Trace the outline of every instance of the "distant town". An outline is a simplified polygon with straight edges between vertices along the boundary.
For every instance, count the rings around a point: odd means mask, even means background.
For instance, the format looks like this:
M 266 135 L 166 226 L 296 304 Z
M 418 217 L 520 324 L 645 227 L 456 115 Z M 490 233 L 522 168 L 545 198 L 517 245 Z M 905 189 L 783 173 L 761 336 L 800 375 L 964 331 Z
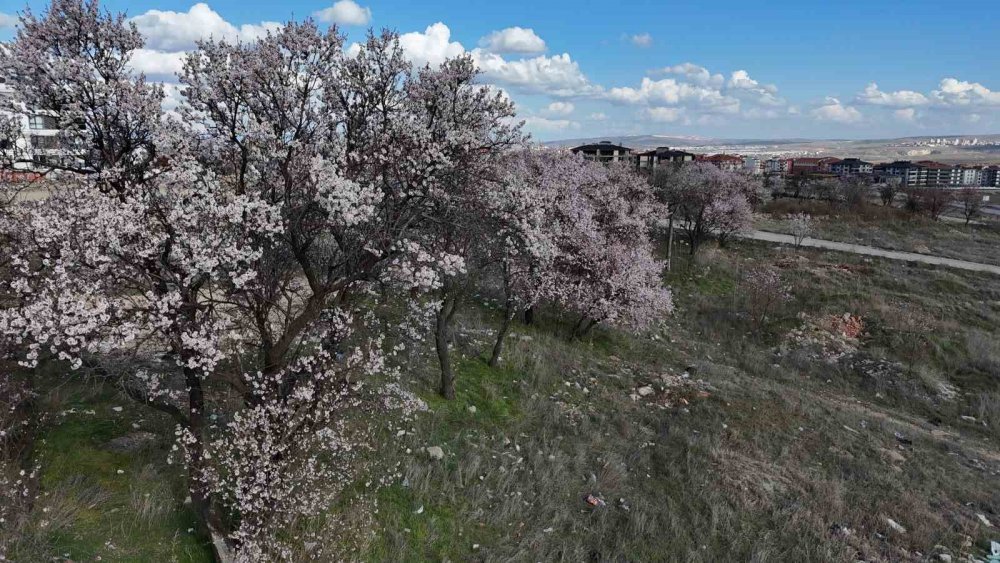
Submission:
M 719 153 L 715 154 L 699 154 L 666 147 L 644 150 L 637 150 L 607 141 L 572 147 L 571 152 L 582 155 L 585 159 L 603 162 L 620 162 L 631 163 L 641 170 L 650 170 L 662 165 L 695 161 L 708 162 L 726 171 L 742 171 L 756 175 L 811 178 L 867 176 L 875 183 L 891 183 L 906 187 L 967 187 L 1000 188 L 1000 165 L 975 165 L 947 164 L 930 160 L 898 160 L 891 162 L 875 163 L 852 157 L 799 157 L 791 158 Z M 950 139 L 934 139 L 935 143 L 948 144 Z M 954 142 L 978 142 L 957 140 Z

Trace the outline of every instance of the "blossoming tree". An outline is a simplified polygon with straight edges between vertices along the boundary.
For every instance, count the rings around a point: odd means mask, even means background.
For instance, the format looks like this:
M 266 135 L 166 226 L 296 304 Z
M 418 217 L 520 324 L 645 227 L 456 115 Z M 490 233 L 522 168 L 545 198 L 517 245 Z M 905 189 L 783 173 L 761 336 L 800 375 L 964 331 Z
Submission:
M 290 558 L 292 551 L 279 534 L 299 517 L 315 515 L 352 476 L 347 463 L 365 440 L 341 415 L 364 404 L 382 405 L 388 387 L 365 386 L 373 375 L 391 372 L 391 361 L 364 301 L 377 298 L 372 285 L 392 266 L 413 262 L 411 238 L 418 238 L 449 196 L 450 176 L 473 174 L 520 137 L 508 102 L 472 83 L 476 72 L 468 59 L 413 73 L 393 34 L 371 35 L 354 56 L 347 55 L 336 28 L 321 33 L 313 23 L 289 24 L 254 44 L 203 43 L 187 57 L 180 77 L 185 99 L 176 118 L 162 113 L 162 89 L 129 72 L 127 62 L 143 40 L 122 17 L 100 12 L 95 1 L 55 0 L 44 17 L 26 13 L 9 57 L 0 62 L 0 74 L 18 86 L 21 107 L 49 107 L 65 127 L 63 135 L 76 158 L 58 165 L 68 171 L 47 200 L 24 205 L 15 229 L 20 236 L 10 288 L 23 305 L 0 316 L 2 333 L 28 347 L 28 365 L 50 357 L 115 376 L 130 395 L 175 418 L 192 503 L 220 558 Z M 414 278 L 419 289 L 437 283 L 432 276 Z

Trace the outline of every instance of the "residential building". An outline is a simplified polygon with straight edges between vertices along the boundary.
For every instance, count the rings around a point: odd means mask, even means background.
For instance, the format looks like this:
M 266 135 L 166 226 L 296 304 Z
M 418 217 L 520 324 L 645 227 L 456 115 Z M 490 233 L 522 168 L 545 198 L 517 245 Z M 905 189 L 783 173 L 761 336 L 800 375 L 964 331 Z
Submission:
M 833 173 L 832 167 L 842 162 L 842 160 L 838 158 L 834 157 L 824 157 L 817 160 L 818 171 L 824 173 Z
M 632 151 L 630 148 L 614 144 L 609 141 L 602 141 L 599 143 L 579 146 L 571 149 L 574 154 L 582 154 L 584 159 L 605 163 L 612 162 L 624 162 L 632 160 Z
M 905 187 L 929 187 L 959 185 L 961 174 L 956 167 L 932 161 L 920 161 L 915 163 L 910 161 L 894 161 L 896 162 L 874 166 L 874 173 L 880 178 L 898 178 L 901 185 Z
M 1000 188 L 1000 166 L 989 166 L 982 169 L 980 185 L 984 187 L 995 187 Z
M 57 118 L 52 112 L 41 110 L 27 110 L 20 114 L 21 135 L 19 139 L 7 140 L 0 140 L 0 157 L 9 163 L 13 162 L 13 170 L 18 171 L 29 172 L 42 170 L 52 165 L 62 165 L 69 164 L 76 158 L 64 148 Z M 11 100 L 14 96 L 14 88 L 0 77 L 0 100 Z M 9 179 L 13 175 L 9 173 L 5 176 Z
M 829 172 L 842 176 L 868 175 L 873 173 L 874 169 L 873 164 L 856 158 L 848 158 L 841 160 L 837 159 L 837 161 L 829 163 Z
M 758 175 L 764 173 L 764 160 L 757 156 L 745 156 L 743 159 L 744 169 L 748 174 Z
M 793 160 L 789 159 L 771 158 L 764 163 L 764 169 L 767 174 L 778 174 L 785 175 L 790 173 L 793 166 Z
M 734 172 L 742 170 L 744 166 L 743 158 L 738 156 L 723 154 L 718 154 L 714 155 L 702 157 L 699 160 L 713 164 L 722 170 Z
M 667 147 L 658 147 L 655 149 L 634 153 L 634 156 L 637 168 L 641 170 L 651 170 L 668 163 L 674 164 L 687 162 L 695 160 L 696 156 L 695 154 L 679 150 L 674 150 Z

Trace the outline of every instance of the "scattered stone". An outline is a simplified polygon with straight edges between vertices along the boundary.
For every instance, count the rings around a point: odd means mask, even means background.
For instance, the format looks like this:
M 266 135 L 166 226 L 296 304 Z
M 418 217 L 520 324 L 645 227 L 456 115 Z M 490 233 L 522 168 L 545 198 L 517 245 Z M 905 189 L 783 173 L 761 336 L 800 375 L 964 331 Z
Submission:
M 318 546 L 317 542 L 305 542 L 303 545 L 306 552 L 311 552 Z
M 425 506 L 421 505 L 414 511 L 414 514 L 422 514 L 424 511 L 424 507 Z
M 977 516 L 981 523 L 988 527 L 993 527 L 993 525 L 987 518 L 984 514 L 978 513 Z
M 158 436 L 151 432 L 140 431 L 130 433 L 113 439 L 106 444 L 105 448 L 115 452 L 133 452 L 142 450 L 152 446 L 158 441 Z
M 650 395 L 654 393 L 654 389 L 650 386 L 642 386 L 637 389 L 637 392 L 640 397 L 645 397 Z
M 892 530 L 898 533 L 903 534 L 907 532 L 906 528 L 894 520 L 888 517 L 884 517 L 885 520 Z
M 943 562 L 948 563 L 952 561 L 952 557 L 950 554 L 944 553 L 940 553 L 942 554 L 938 554 L 938 559 Z
M 119 413 L 123 411 L 123 407 L 119 406 L 112 407 L 112 409 L 115 412 Z
M 445 454 L 443 450 L 440 446 L 432 446 L 425 448 L 425 450 L 430 458 L 431 459 L 437 461 L 443 460 Z
M 976 418 L 971 416 L 966 415 L 962 415 L 960 418 L 964 421 L 972 423 L 976 423 Z

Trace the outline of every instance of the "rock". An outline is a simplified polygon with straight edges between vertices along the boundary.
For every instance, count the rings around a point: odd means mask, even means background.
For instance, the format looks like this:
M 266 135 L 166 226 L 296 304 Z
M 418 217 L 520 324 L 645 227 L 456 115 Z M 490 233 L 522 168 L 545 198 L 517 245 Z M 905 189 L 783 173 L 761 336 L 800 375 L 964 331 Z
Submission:
M 425 448 L 425 450 L 430 458 L 431 459 L 437 461 L 443 460 L 445 454 L 442 448 L 438 446 L 432 446 Z
M 905 534 L 907 532 L 906 528 L 891 518 L 885 517 L 885 520 L 893 531 L 901 534 Z
M 950 554 L 942 553 L 938 555 L 938 559 L 943 562 L 947 563 L 952 561 L 952 557 Z
M 650 395 L 654 393 L 654 389 L 650 386 L 642 386 L 637 389 L 637 392 L 640 397 L 645 397 Z
M 984 514 L 978 513 L 977 512 L 977 517 L 982 524 L 988 527 L 993 527 L 993 525 L 987 518 Z
M 158 441 L 158 436 L 151 432 L 140 431 L 127 434 L 113 439 L 106 444 L 106 449 L 117 452 L 130 452 L 139 451 L 153 446 Z

